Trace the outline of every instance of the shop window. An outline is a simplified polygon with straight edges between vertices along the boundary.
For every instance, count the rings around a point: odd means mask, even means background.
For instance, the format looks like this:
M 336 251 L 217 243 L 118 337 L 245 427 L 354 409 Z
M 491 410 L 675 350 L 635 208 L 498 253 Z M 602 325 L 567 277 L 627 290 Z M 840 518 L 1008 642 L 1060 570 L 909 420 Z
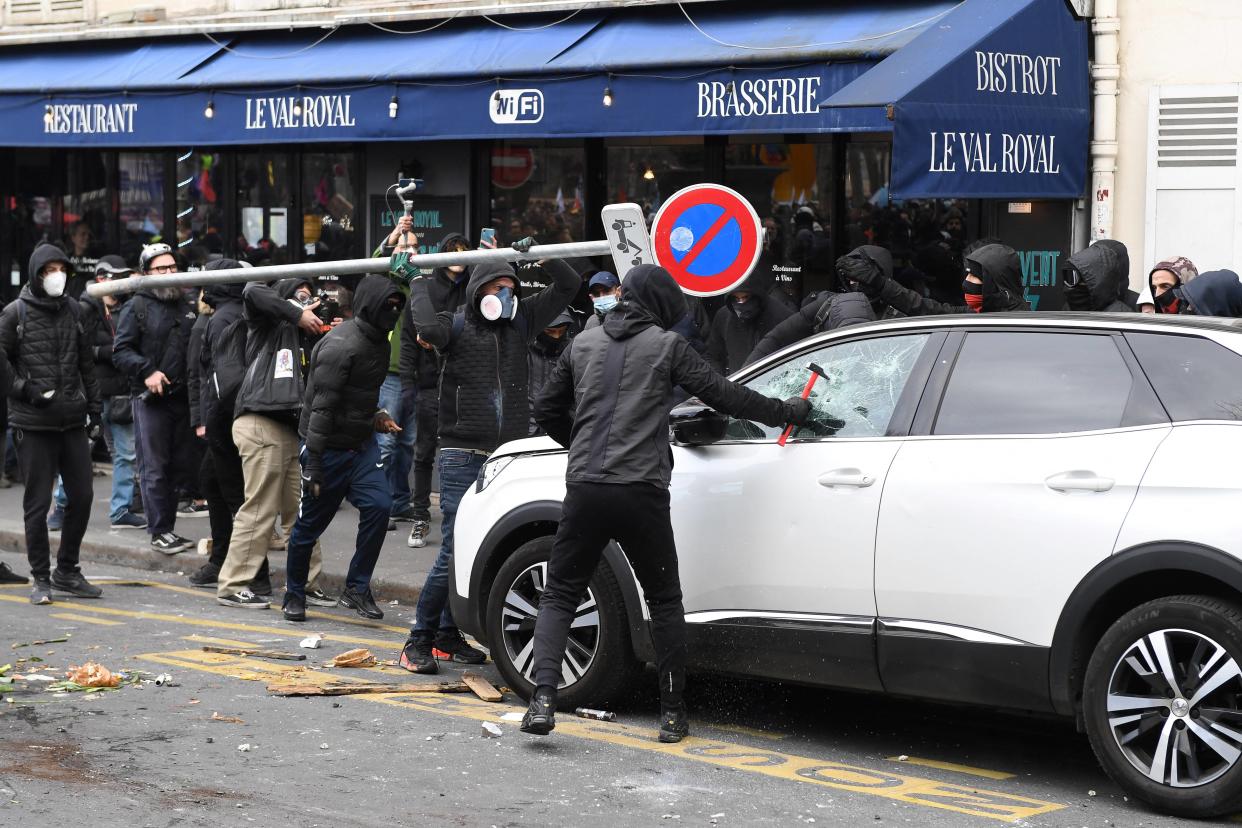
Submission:
M 118 202 L 119 206 L 120 254 L 129 262 L 136 264 L 143 245 L 164 240 L 164 213 L 165 155 L 161 153 L 145 153 L 123 152 L 118 154 Z
M 34 249 L 40 242 L 56 240 L 55 213 L 50 185 L 54 178 L 52 160 L 63 155 L 37 150 L 19 150 L 19 162 L 15 165 L 14 192 L 8 199 L 7 210 L 3 211 L 4 220 L 8 222 L 7 235 L 12 240 L 10 286 L 14 296 L 20 284 L 27 282 L 27 264 Z
M 361 247 L 362 235 L 356 228 L 362 217 L 358 211 L 357 170 L 357 155 L 353 153 L 319 152 L 305 152 L 302 157 L 303 173 L 300 216 L 302 223 L 302 239 L 306 260 L 334 260 L 356 258 L 363 255 Z
M 496 229 L 499 243 L 506 244 L 526 236 L 532 236 L 544 243 L 563 243 L 585 240 L 585 150 L 581 144 L 569 146 L 498 141 L 493 144 L 491 155 L 491 226 Z
M 684 187 L 703 182 L 705 155 L 702 143 L 696 139 L 693 143 L 669 143 L 634 145 L 610 143 L 607 147 L 607 181 L 608 203 L 632 202 L 639 204 L 650 222 L 665 199 Z
M 255 265 L 287 264 L 291 261 L 289 249 L 289 210 L 292 203 L 291 190 L 290 159 L 287 154 L 265 152 L 238 154 L 237 159 L 237 183 L 238 237 L 237 246 L 239 254 Z
M 73 274 L 65 293 L 76 298 L 94 276 L 94 269 L 99 257 L 107 252 L 109 206 L 105 154 L 96 150 L 68 154 L 65 185 L 61 200 L 62 243 L 73 267 Z
M 225 251 L 223 197 L 225 188 L 222 166 L 222 155 L 218 151 L 193 149 L 177 155 L 176 196 L 177 244 L 190 268 L 201 268 L 214 256 L 223 256 Z

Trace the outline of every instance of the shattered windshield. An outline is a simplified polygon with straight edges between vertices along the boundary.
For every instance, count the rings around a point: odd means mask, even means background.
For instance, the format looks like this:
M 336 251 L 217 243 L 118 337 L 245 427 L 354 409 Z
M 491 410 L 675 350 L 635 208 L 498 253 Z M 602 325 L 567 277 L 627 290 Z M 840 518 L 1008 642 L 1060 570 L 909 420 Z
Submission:
M 833 345 L 797 357 L 746 382 L 747 386 L 763 395 L 779 399 L 800 396 L 810 375 L 808 364 L 816 363 L 827 376 L 818 378 L 810 398 L 812 405 L 811 424 L 795 433 L 796 437 L 830 436 L 847 437 L 883 436 L 914 365 L 930 334 L 912 334 L 863 340 Z M 782 430 L 751 421 L 732 419 L 726 432 L 725 440 L 752 440 L 775 439 Z

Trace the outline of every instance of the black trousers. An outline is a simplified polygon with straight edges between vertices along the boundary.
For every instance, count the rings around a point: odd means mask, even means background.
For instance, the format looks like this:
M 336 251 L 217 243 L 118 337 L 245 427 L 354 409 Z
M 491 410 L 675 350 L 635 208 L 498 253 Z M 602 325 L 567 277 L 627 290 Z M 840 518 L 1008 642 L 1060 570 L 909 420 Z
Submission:
M 218 567 L 223 566 L 230 545 L 234 516 L 244 503 L 244 477 L 240 456 L 231 436 L 232 419 L 229 415 L 215 417 L 207 425 L 206 450 L 201 461 L 199 480 L 201 490 L 207 499 L 212 541 L 211 563 Z
M 14 435 L 21 469 L 25 482 L 23 505 L 26 543 L 31 576 L 36 581 L 47 581 L 50 574 L 50 552 L 47 519 L 57 475 L 61 476 L 67 500 L 57 559 L 57 570 L 66 574 L 78 572 L 80 545 L 88 524 L 93 498 L 92 465 L 90 455 L 90 442 L 83 427 L 66 431 L 43 431 L 15 430 Z
M 685 679 L 686 646 L 685 623 L 676 552 L 670 517 L 668 490 L 647 484 L 608 484 L 568 482 L 561 519 L 550 557 L 547 585 L 542 595 L 534 635 L 534 675 L 536 685 L 558 686 L 562 676 L 561 665 L 571 624 L 609 539 L 617 540 L 628 558 L 643 589 L 650 614 L 662 705 L 681 705 Z
M 411 503 L 419 520 L 430 520 L 430 497 L 438 443 L 438 410 L 439 406 L 438 391 L 437 387 L 419 388 L 416 405 L 416 437 L 413 470 L 413 483 Z

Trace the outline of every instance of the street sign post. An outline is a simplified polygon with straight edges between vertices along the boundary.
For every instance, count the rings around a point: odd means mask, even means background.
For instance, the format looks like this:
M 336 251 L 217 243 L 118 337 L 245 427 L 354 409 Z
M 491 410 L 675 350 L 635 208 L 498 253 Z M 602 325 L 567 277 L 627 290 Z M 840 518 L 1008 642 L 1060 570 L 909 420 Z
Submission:
M 699 184 L 682 189 L 666 200 L 655 217 L 651 233 L 656 259 L 673 277 L 688 295 L 707 297 L 728 293 L 743 283 L 758 261 L 761 250 L 762 232 L 759 217 L 747 200 L 731 188 L 713 184 Z
M 641 264 L 654 264 L 655 260 L 642 209 L 639 205 L 630 203 L 606 205 L 602 211 L 603 226 L 611 249 L 615 272 L 619 279 L 623 280 L 630 269 Z

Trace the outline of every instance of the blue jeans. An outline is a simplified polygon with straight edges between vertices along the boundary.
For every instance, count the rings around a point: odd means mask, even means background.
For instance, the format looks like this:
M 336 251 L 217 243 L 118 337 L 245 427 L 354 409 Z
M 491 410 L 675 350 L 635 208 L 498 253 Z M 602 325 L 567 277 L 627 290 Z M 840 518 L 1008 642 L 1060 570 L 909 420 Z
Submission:
M 448 605 L 449 573 L 452 562 L 455 518 L 462 497 L 476 481 L 480 470 L 487 458 L 482 454 L 451 448 L 441 448 L 438 459 L 440 482 L 440 506 L 442 513 L 442 544 L 439 553 L 428 574 L 416 607 L 416 619 L 410 634 L 446 635 L 456 633 L 456 628 Z
M 387 410 L 402 431 L 396 434 L 378 434 L 380 458 L 387 476 L 394 512 L 407 509 L 411 501 L 410 475 L 413 463 L 417 429 L 416 411 L 417 385 L 403 389 L 398 374 L 389 372 L 386 376 L 380 389 L 379 406 Z
M 131 509 L 135 476 L 135 448 L 133 423 L 121 424 L 112 422 L 110 400 L 105 400 L 102 409 L 102 424 L 108 435 L 108 445 L 111 453 L 113 470 L 110 504 L 110 522 L 115 522 Z M 58 478 L 55 493 L 55 504 L 58 509 L 63 510 L 67 502 L 62 481 Z
M 288 542 L 287 577 L 286 592 L 304 597 L 313 546 L 336 515 L 342 500 L 347 498 L 359 513 L 356 547 L 347 572 L 346 587 L 358 594 L 367 591 L 385 539 L 392 503 L 375 440 L 370 440 L 358 450 L 325 450 L 322 457 L 323 481 L 319 497 L 312 497 L 304 487 L 297 517 Z M 307 458 L 304 445 L 299 456 L 303 466 Z

